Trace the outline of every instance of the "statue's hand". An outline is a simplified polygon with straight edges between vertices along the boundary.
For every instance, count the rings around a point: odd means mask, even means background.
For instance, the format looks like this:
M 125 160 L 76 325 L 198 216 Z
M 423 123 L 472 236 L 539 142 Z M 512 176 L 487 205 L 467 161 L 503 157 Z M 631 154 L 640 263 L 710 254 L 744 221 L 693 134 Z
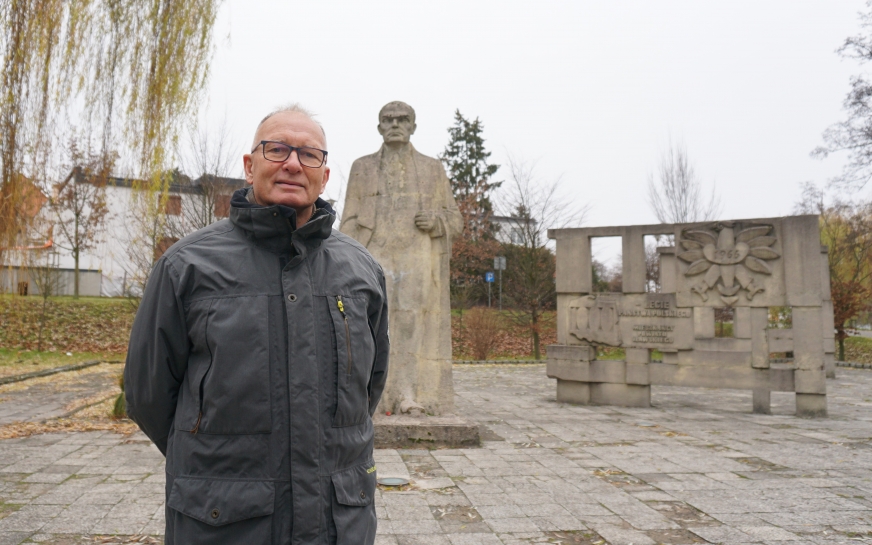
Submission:
M 415 224 L 417 228 L 425 232 L 429 232 L 435 229 L 437 224 L 436 215 L 433 211 L 418 211 L 415 216 Z

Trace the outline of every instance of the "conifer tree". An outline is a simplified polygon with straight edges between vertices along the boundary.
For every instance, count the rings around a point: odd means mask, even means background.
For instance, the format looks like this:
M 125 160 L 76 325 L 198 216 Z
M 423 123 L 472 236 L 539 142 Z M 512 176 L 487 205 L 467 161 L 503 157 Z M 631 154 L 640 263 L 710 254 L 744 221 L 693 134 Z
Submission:
M 448 172 L 455 198 L 460 203 L 468 203 L 471 215 L 468 223 L 473 232 L 466 233 L 476 238 L 483 233 L 492 233 L 487 216 L 492 213 L 491 192 L 500 186 L 501 182 L 490 181 L 500 166 L 487 163 L 491 153 L 484 148 L 485 141 L 482 135 L 484 127 L 479 118 L 470 121 L 462 115 L 460 111 L 455 110 L 455 124 L 448 129 L 450 140 L 440 157 Z
M 499 248 L 490 219 L 492 208 L 490 193 L 501 184 L 490 180 L 500 167 L 487 162 L 491 154 L 484 148 L 483 125 L 478 118 L 471 122 L 456 109 L 454 126 L 448 129 L 450 139 L 443 153 L 439 156 L 446 168 L 450 179 L 454 196 L 464 220 L 464 232 L 453 241 L 451 261 L 451 293 L 453 306 L 462 310 L 486 299 L 486 287 L 483 282 L 483 274 L 490 269 Z

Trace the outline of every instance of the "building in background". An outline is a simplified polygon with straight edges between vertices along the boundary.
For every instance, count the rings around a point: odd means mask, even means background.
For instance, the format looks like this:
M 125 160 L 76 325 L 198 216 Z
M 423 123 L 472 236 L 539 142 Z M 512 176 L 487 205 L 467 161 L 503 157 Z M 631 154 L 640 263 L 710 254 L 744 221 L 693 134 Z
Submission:
M 129 277 L 133 268 L 128 249 L 138 218 L 132 218 L 137 180 L 115 177 L 106 179 L 106 200 L 109 211 L 95 248 L 80 252 L 80 296 L 122 296 L 129 293 L 131 284 Z M 57 295 L 73 295 L 74 260 L 70 252 L 59 248 L 52 233 L 51 225 L 54 220 L 48 197 L 34 184 L 29 184 L 32 188 L 27 200 L 37 224 L 48 225 L 48 229 L 36 229 L 20 238 L 20 245 L 4 252 L 0 273 L 0 292 L 38 295 L 40 290 L 27 270 L 29 263 L 50 263 L 57 271 Z M 165 215 L 166 234 L 155 244 L 155 258 L 160 255 L 180 238 L 210 224 L 228 217 L 232 193 L 245 185 L 245 179 L 210 176 L 206 175 L 194 179 L 174 171 L 166 200 L 160 212 Z M 80 169 L 73 169 L 73 183 L 100 183 L 95 179 L 83 174 Z

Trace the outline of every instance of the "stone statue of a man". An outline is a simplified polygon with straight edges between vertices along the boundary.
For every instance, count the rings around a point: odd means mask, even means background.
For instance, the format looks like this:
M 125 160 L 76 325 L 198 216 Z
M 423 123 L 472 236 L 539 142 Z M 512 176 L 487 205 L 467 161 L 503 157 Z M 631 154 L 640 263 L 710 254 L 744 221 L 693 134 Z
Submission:
M 409 141 L 416 128 L 414 109 L 402 102 L 390 102 L 380 110 L 378 129 L 385 142 L 377 153 L 356 159 L 351 168 L 340 230 L 362 243 L 383 267 L 387 284 L 391 347 L 388 380 L 379 408 L 381 412 L 444 414 L 453 410 L 453 385 L 451 371 L 451 355 L 449 265 L 452 237 L 462 231 L 462 218 L 454 200 L 448 178 L 440 161 L 420 154 Z

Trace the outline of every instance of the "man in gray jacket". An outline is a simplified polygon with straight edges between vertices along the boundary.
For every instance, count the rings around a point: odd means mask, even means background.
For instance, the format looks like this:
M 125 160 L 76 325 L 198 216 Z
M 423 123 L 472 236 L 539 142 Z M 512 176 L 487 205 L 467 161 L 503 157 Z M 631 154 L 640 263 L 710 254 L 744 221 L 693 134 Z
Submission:
M 376 485 L 371 418 L 384 388 L 389 352 L 385 282 L 382 269 L 361 245 L 332 228 L 336 215 L 320 196 L 329 178 L 324 131 L 305 110 L 295 106 L 268 115 L 258 126 L 251 153 L 244 156 L 246 180 L 250 186 L 233 194 L 229 221 L 220 221 L 177 242 L 156 262 L 134 322 L 125 370 L 127 413 L 166 456 L 166 545 L 225 544 L 373 544 L 377 524 L 373 499 Z

